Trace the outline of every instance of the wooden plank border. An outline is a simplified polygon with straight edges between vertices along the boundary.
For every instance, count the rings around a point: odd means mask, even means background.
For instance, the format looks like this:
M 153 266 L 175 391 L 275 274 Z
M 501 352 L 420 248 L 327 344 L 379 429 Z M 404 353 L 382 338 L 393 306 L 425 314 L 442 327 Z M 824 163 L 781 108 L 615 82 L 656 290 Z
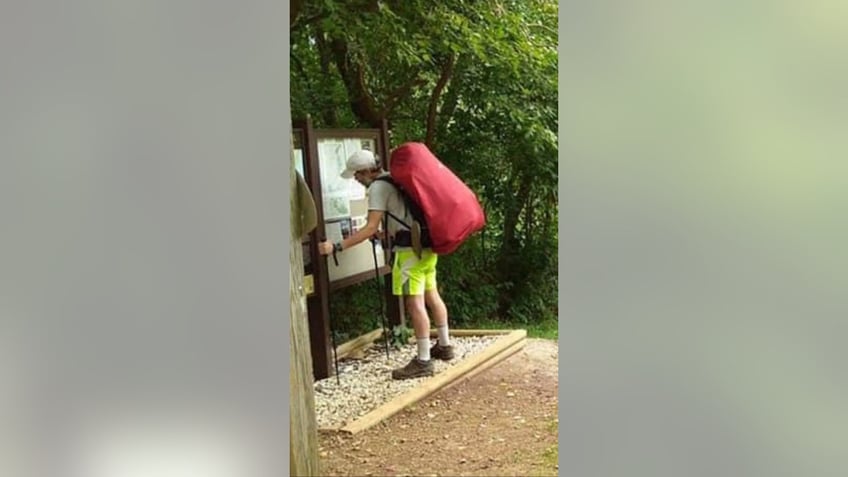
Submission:
M 364 334 L 340 345 L 336 349 L 338 360 L 349 356 L 357 351 L 367 347 L 374 343 L 377 340 L 383 337 L 383 328 L 379 328 Z
M 339 359 L 345 358 L 358 351 L 366 348 L 375 342 L 383 338 L 383 328 L 378 328 L 341 344 L 336 349 L 336 354 Z M 469 336 L 498 336 L 508 334 L 513 330 L 450 330 L 451 336 L 456 336 L 460 337 Z M 434 328 L 430 330 L 430 337 L 435 339 L 440 334 Z M 408 339 L 410 343 L 415 343 L 415 336 Z
M 462 337 L 473 336 L 485 336 L 506 335 L 516 331 L 514 330 L 492 329 L 480 329 L 476 330 L 472 329 L 459 329 L 455 330 L 450 330 L 449 333 L 452 336 Z M 433 338 L 437 337 L 438 333 L 436 329 L 431 329 L 430 334 Z
M 398 396 L 354 421 L 337 430 L 351 434 L 355 434 L 371 427 L 402 410 L 406 407 L 427 397 L 464 377 L 469 377 L 490 367 L 518 351 L 524 346 L 526 339 L 526 330 L 485 330 L 490 331 L 500 331 L 499 335 L 504 335 L 490 345 L 482 352 L 424 381 L 418 386 Z
M 339 345 L 336 349 L 337 357 L 340 359 L 347 357 L 356 352 L 366 348 L 383 337 L 383 332 L 382 328 L 378 328 Z M 481 336 L 496 336 L 509 334 L 512 330 L 476 330 L 461 329 L 450 331 L 450 335 L 458 337 Z M 438 334 L 436 329 L 431 329 L 430 334 L 431 338 L 436 338 Z M 415 343 L 414 336 L 410 338 L 409 343 Z

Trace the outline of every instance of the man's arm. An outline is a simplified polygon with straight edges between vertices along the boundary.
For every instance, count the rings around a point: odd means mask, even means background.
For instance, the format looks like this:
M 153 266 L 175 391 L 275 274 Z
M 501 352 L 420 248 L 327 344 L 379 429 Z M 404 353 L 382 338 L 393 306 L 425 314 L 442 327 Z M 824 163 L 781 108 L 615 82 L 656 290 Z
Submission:
M 358 231 L 340 242 L 341 250 L 344 250 L 354 246 L 366 240 L 378 232 L 380 223 L 383 217 L 384 211 L 378 210 L 369 210 L 367 221 L 366 225 Z M 327 241 L 323 241 L 318 246 L 319 252 L 323 255 L 328 255 L 334 252 L 334 244 Z

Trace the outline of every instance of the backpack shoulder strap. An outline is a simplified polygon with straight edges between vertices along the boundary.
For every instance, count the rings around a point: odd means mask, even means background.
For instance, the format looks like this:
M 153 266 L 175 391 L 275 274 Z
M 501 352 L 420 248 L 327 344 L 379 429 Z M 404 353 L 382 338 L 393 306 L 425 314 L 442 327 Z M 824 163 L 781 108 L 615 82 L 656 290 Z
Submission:
M 386 182 L 392 185 L 397 190 L 401 197 L 408 210 L 409 208 L 409 200 L 407 195 L 401 186 L 398 185 L 390 175 L 384 175 L 378 177 L 373 180 L 377 181 L 381 181 Z M 392 218 L 399 223 L 408 229 L 412 227 L 411 226 L 387 210 L 386 211 L 386 215 Z M 387 229 L 387 223 L 383 226 Z
M 393 178 L 389 175 L 382 175 L 377 177 L 373 180 L 378 181 L 384 181 L 396 186 L 396 184 Z

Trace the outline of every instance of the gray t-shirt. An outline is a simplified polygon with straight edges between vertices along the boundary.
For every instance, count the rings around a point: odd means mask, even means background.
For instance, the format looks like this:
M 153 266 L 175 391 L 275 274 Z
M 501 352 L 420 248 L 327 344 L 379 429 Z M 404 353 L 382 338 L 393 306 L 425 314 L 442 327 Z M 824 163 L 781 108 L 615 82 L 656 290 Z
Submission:
M 374 210 L 387 211 L 410 225 L 412 218 L 398 190 L 391 184 L 385 181 L 375 180 L 370 185 L 368 189 L 368 210 Z M 387 217 L 389 234 L 393 235 L 399 230 L 409 230 L 392 217 Z M 379 177 L 388 176 L 389 172 L 384 172 Z

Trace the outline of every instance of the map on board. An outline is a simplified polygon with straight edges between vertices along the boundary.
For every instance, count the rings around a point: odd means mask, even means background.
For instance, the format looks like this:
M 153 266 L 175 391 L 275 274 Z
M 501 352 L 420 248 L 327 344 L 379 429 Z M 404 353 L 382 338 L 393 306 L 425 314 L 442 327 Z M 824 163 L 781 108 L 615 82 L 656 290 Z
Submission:
M 345 170 L 347 158 L 356 151 L 362 149 L 374 149 L 374 141 L 370 139 L 335 139 L 327 138 L 318 141 L 318 156 L 320 164 L 324 215 L 325 220 L 331 220 L 350 217 L 350 201 L 365 198 L 365 188 L 354 179 L 344 179 L 339 175 Z

